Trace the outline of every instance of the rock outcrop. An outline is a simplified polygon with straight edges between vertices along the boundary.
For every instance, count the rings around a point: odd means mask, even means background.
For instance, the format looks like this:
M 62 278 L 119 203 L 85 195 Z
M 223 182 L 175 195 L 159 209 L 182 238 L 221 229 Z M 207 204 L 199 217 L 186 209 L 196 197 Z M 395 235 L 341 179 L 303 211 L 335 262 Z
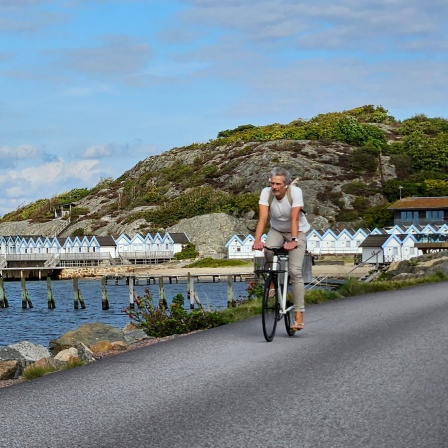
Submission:
M 395 178 L 395 169 L 388 156 L 381 157 L 381 172 L 357 174 L 351 170 L 349 159 L 356 147 L 336 142 L 331 143 L 315 141 L 279 140 L 275 141 L 240 143 L 222 146 L 175 148 L 159 155 L 149 157 L 122 175 L 123 179 L 146 179 L 148 190 L 154 185 L 163 185 L 163 198 L 157 202 L 170 201 L 197 187 L 188 178 L 176 177 L 176 166 L 195 166 L 199 172 L 211 167 L 215 170 L 213 176 L 205 176 L 202 185 L 226 192 L 259 193 L 268 183 L 269 172 L 274 165 L 284 166 L 297 178 L 303 191 L 308 219 L 314 228 L 345 227 L 356 227 L 360 224 L 354 220 L 340 222 L 342 211 L 346 217 L 359 206 L 360 195 L 347 193 L 347 184 L 360 183 L 369 186 L 369 194 L 362 195 L 362 209 L 386 203 L 385 199 L 380 193 L 382 180 Z M 119 202 L 122 192 L 115 186 L 109 188 L 105 186 L 77 202 L 77 208 L 89 211 L 73 221 L 59 236 L 69 236 L 80 227 L 86 235 L 115 236 L 125 233 L 132 236 L 138 233 L 144 234 L 154 230 L 153 226 L 142 217 L 143 212 L 156 208 L 154 205 L 120 208 Z M 254 210 L 245 214 L 232 216 L 221 213 L 200 216 L 179 221 L 170 231 L 185 231 L 194 244 L 211 252 L 223 252 L 225 242 L 234 234 L 246 234 L 254 230 Z M 40 224 L 28 221 L 0 224 L 0 235 L 18 235 L 22 234 L 52 236 L 61 226 L 60 220 Z
M 24 369 L 31 365 L 56 370 L 60 369 L 67 363 L 79 360 L 84 363 L 94 362 L 101 353 L 127 350 L 131 344 L 150 338 L 144 332 L 133 325 L 126 326 L 123 330 L 101 323 L 93 323 L 84 325 L 63 335 L 59 338 L 50 342 L 50 348 L 48 349 L 40 345 L 36 345 L 28 341 L 24 341 L 4 347 L 0 347 L 0 380 L 18 379 L 23 373 Z
M 448 275 L 448 251 L 440 251 L 413 258 L 410 260 L 392 263 L 387 270 L 387 278 L 395 280 L 400 280 L 424 277 L 436 274 L 439 272 Z

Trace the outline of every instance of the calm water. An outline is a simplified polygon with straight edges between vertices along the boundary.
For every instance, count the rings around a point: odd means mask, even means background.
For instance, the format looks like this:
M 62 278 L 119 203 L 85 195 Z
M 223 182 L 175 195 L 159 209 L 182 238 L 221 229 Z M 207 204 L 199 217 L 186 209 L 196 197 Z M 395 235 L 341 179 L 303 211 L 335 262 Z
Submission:
M 124 284 L 116 285 L 111 282 L 107 286 L 107 291 L 109 303 L 109 310 L 102 311 L 101 284 L 100 280 L 79 280 L 78 285 L 87 308 L 74 310 L 73 280 L 52 281 L 52 287 L 56 308 L 52 310 L 48 310 L 47 299 L 47 281 L 27 281 L 26 287 L 34 308 L 22 309 L 21 292 L 21 281 L 5 282 L 5 290 L 9 303 L 9 308 L 0 308 L 0 347 L 25 340 L 48 347 L 50 340 L 55 339 L 67 332 L 87 323 L 99 322 L 111 325 L 118 328 L 122 328 L 131 320 L 121 311 L 129 304 L 128 286 Z M 227 304 L 227 281 L 216 283 L 195 283 L 195 290 L 203 306 L 215 309 L 225 308 Z M 185 281 L 177 284 L 164 284 L 165 294 L 169 303 L 176 294 L 181 293 L 186 299 L 187 295 L 187 285 Z M 158 285 L 145 285 L 135 285 L 137 295 L 143 295 L 145 287 L 149 289 L 154 298 L 154 303 L 158 303 Z M 244 282 L 234 282 L 233 286 L 235 298 L 245 297 L 248 284 Z M 185 299 L 185 307 L 189 310 L 189 302 Z

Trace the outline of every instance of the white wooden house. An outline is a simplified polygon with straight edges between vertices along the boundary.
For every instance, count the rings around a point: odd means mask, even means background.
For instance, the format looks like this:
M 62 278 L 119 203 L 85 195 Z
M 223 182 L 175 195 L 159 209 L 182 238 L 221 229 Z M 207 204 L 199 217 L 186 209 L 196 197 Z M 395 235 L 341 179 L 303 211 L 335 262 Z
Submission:
M 250 234 L 246 236 L 241 234 L 234 234 L 228 241 L 225 246 L 227 253 L 227 259 L 251 259 L 265 256 L 263 251 L 253 250 L 252 246 L 255 240 L 254 236 Z M 263 234 L 261 238 L 261 242 L 265 242 L 266 238 L 266 234 Z
M 131 247 L 131 238 L 126 234 L 122 234 L 117 238 L 115 239 L 117 250 L 118 253 L 129 252 Z
M 181 233 L 171 232 L 167 234 L 172 243 L 173 253 L 174 254 L 181 252 L 187 245 L 191 243 L 190 239 L 188 237 L 185 233 Z
M 322 240 L 322 233 L 325 231 L 319 231 L 315 229 L 312 229 L 307 235 L 307 250 L 312 254 L 318 255 L 320 252 Z
M 336 243 L 339 232 L 340 231 L 329 229 L 327 230 L 326 230 L 322 236 L 321 243 L 320 251 L 315 255 L 333 254 L 337 253 L 336 248 Z
M 400 235 L 392 233 L 393 234 L 374 234 L 368 235 L 361 245 L 362 251 L 362 263 L 379 264 L 387 264 L 396 261 L 408 260 L 421 254 L 415 246 L 415 238 L 413 234 L 400 234 Z
M 251 234 L 247 235 L 235 234 L 226 244 L 225 246 L 227 250 L 227 258 L 232 259 L 254 259 L 254 251 L 252 247 L 255 239 Z

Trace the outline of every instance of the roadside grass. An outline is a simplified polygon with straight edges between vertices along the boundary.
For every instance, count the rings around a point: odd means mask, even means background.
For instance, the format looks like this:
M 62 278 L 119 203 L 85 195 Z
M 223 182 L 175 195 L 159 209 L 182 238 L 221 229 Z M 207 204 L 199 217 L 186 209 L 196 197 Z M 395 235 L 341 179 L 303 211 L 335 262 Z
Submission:
M 43 367 L 45 366 L 37 366 L 31 365 L 25 368 L 23 372 L 21 377 L 26 380 L 30 380 L 52 373 L 63 370 L 66 370 L 78 367 L 85 366 L 83 365 L 87 364 L 79 359 L 74 358 L 60 367 L 50 366 Z
M 305 302 L 308 304 L 316 304 L 340 299 L 346 297 L 370 294 L 378 292 L 394 290 L 412 287 L 420 284 L 431 283 L 435 283 L 443 281 L 448 281 L 448 275 L 442 272 L 438 272 L 429 276 L 419 278 L 403 280 L 381 280 L 368 283 L 362 282 L 355 278 L 349 278 L 336 290 L 313 289 L 305 291 Z M 228 313 L 229 319 L 242 320 L 246 314 L 247 317 L 261 313 L 261 296 L 242 304 L 234 308 L 229 308 L 221 312 Z

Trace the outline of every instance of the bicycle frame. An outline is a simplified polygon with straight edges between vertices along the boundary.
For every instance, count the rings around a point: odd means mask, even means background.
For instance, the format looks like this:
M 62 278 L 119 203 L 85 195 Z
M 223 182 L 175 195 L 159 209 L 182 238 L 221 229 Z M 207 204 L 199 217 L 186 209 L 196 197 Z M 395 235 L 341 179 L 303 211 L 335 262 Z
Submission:
M 289 252 L 282 247 L 264 247 L 273 253 L 272 260 L 265 263 L 263 269 L 258 271 L 265 276 L 262 306 L 262 323 L 264 336 L 267 342 L 271 342 L 273 340 L 278 322 L 284 317 L 285 326 L 288 336 L 293 336 L 297 330 L 291 329 L 292 313 L 295 306 L 287 306 L 288 277 L 289 269 Z M 275 293 L 271 294 L 273 288 L 275 288 Z
M 287 295 L 288 284 L 289 262 L 289 254 L 278 254 L 274 252 L 271 272 L 277 272 L 277 280 L 278 295 L 280 298 L 280 308 L 279 312 L 281 316 L 285 315 L 294 308 L 294 305 L 290 306 L 286 309 Z M 280 270 L 281 265 L 280 264 L 282 261 L 284 264 L 284 270 Z M 282 273 L 283 275 L 283 282 L 280 281 Z

